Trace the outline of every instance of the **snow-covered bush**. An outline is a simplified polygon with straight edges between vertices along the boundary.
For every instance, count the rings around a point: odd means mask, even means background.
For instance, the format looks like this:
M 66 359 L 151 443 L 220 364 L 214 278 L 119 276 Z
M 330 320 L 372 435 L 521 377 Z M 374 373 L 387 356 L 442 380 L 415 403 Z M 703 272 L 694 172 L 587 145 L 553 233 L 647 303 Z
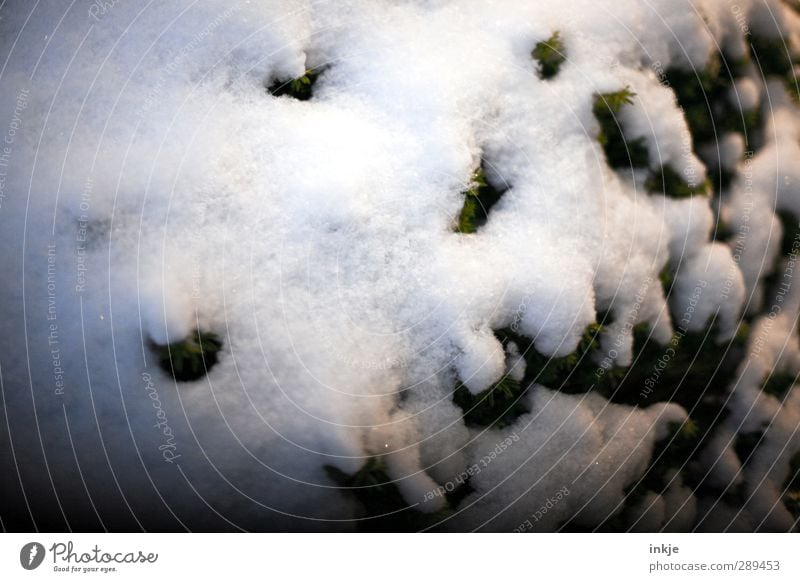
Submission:
M 796 73 L 800 47 L 800 11 L 785 0 L 567 0 L 560 2 L 501 0 L 268 0 L 244 2 L 6 2 L 0 9 L 0 134 L 0 228 L 3 243 L 0 370 L 4 406 L 2 525 L 11 529 L 628 531 L 792 531 L 800 515 L 799 287 L 793 279 L 800 239 L 800 114 Z

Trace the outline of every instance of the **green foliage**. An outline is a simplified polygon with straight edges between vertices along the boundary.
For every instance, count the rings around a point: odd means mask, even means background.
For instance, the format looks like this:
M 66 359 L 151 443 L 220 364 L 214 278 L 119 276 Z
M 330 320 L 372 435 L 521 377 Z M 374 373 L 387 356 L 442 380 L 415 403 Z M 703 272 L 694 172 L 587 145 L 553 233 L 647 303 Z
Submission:
M 562 63 L 565 61 L 566 57 L 565 47 L 560 35 L 559 31 L 555 31 L 547 41 L 539 41 L 532 52 L 532 57 L 538 61 L 538 70 L 539 74 L 542 79 L 549 79 L 555 76 L 558 72 Z
M 623 379 L 611 391 L 601 390 L 605 396 L 615 402 L 632 405 L 645 406 L 656 402 L 669 401 L 676 402 L 685 408 L 702 429 L 711 428 L 695 415 L 708 406 L 713 412 L 724 403 L 728 385 L 733 377 L 736 362 L 743 355 L 746 337 L 737 337 L 733 341 L 719 345 L 716 341 L 716 325 L 712 324 L 706 333 L 684 333 L 678 330 L 665 347 L 648 338 L 649 333 L 646 327 L 634 327 L 634 362 L 625 372 Z
M 649 159 L 645 138 L 638 138 L 634 140 L 626 140 L 617 116 L 624 106 L 633 104 L 633 99 L 635 95 L 628 86 L 618 91 L 595 95 L 593 107 L 593 113 L 600 126 L 600 130 L 597 137 L 599 143 L 603 146 L 609 165 L 614 168 L 624 168 L 647 167 Z
M 474 233 L 485 224 L 488 218 L 488 213 L 504 194 L 505 190 L 498 190 L 488 182 L 484 169 L 482 164 L 473 174 L 468 190 L 464 192 L 464 203 L 454 230 L 459 233 L 466 234 Z
M 668 477 L 674 469 L 680 471 L 684 484 L 701 494 L 719 497 L 733 504 L 740 503 L 742 490 L 736 486 L 719 492 L 705 482 L 705 473 L 693 471 L 695 457 L 704 447 L 714 428 L 727 417 L 728 388 L 733 378 L 737 363 L 743 357 L 749 334 L 749 326 L 742 323 L 734 339 L 719 345 L 716 340 L 716 324 L 713 320 L 704 333 L 689 333 L 679 328 L 667 346 L 661 345 L 649 339 L 649 328 L 646 323 L 634 326 L 634 362 L 629 368 L 613 367 L 602 370 L 598 363 L 604 355 L 599 344 L 599 335 L 610 316 L 601 313 L 598 318 L 603 323 L 590 325 L 573 354 L 561 358 L 549 358 L 538 353 L 529 339 L 509 329 L 496 331 L 503 344 L 514 340 L 527 363 L 523 386 L 540 383 L 551 389 L 573 394 L 596 391 L 612 402 L 643 407 L 659 402 L 671 401 L 680 405 L 690 414 L 686 422 L 673 425 L 669 436 L 656 444 L 650 464 L 644 474 L 627 488 L 625 502 L 611 511 L 609 516 L 597 529 L 603 531 L 620 531 L 625 529 L 632 513 L 649 490 L 661 494 L 669 483 Z M 508 423 L 526 410 L 515 410 L 512 405 L 520 394 L 500 387 L 492 401 L 496 409 L 485 407 L 477 425 L 490 426 L 499 419 Z M 740 436 L 736 445 L 737 453 L 745 459 L 754 448 L 762 434 Z M 580 531 L 579 526 L 567 521 L 563 531 Z M 665 270 L 663 279 L 670 280 L 669 272 Z M 480 399 L 474 396 L 471 404 Z
M 715 228 L 712 234 L 714 241 L 721 242 L 726 242 L 730 240 L 734 234 L 730 227 L 728 223 L 717 217 L 715 224 Z
M 797 245 L 800 244 L 800 223 L 795 217 L 793 213 L 779 210 L 776 214 L 782 225 L 781 256 L 788 257 L 793 252 L 798 253 Z
M 620 369 L 612 369 L 598 375 L 598 365 L 595 359 L 599 352 L 599 335 L 602 329 L 602 324 L 590 324 L 584 333 L 575 351 L 567 356 L 557 358 L 544 356 L 536 350 L 531 340 L 508 329 L 501 330 L 497 332 L 503 342 L 514 341 L 518 347 L 526 362 L 526 371 L 523 385 L 542 384 L 551 389 L 573 394 L 584 393 L 592 389 L 607 390 L 617 384 L 624 370 Z
M 521 383 L 506 375 L 488 389 L 478 394 L 473 394 L 460 382 L 453 393 L 453 402 L 462 409 L 465 423 L 469 426 L 491 426 L 499 429 L 513 424 L 517 417 L 529 411 L 520 403 L 526 390 Z
M 531 340 L 509 329 L 498 330 L 496 334 L 504 346 L 513 341 L 518 347 L 526 362 L 526 372 L 523 381 L 519 382 L 506 375 L 496 384 L 480 394 L 474 395 L 460 383 L 454 392 L 453 401 L 463 410 L 466 424 L 473 426 L 489 426 L 500 428 L 510 425 L 521 415 L 529 411 L 520 401 L 530 385 L 540 383 L 552 389 L 572 393 L 582 393 L 608 381 L 616 383 L 619 371 L 611 370 L 603 377 L 597 376 L 597 366 L 590 355 L 599 349 L 599 334 L 603 326 L 594 323 L 588 327 L 574 352 L 561 358 L 546 357 L 535 349 Z
M 672 167 L 667 165 L 661 167 L 658 171 L 652 172 L 645 185 L 649 192 L 662 192 L 667 196 L 673 198 L 688 198 L 696 194 L 706 194 L 709 186 L 708 183 L 704 183 L 699 187 L 693 187 L 684 180 Z
M 278 80 L 268 88 L 269 93 L 277 97 L 286 95 L 302 101 L 308 100 L 312 97 L 313 91 L 313 86 L 319 76 L 320 72 L 314 69 L 307 69 L 303 75 L 297 78 L 283 81 Z
M 723 118 L 722 128 L 728 131 L 737 131 L 742 132 L 747 136 L 755 135 L 761 123 L 761 111 L 757 108 L 745 111 L 733 108 L 732 116 Z
M 662 495 L 671 484 L 669 477 L 676 471 L 680 472 L 683 485 L 690 487 L 697 495 L 718 498 L 734 506 L 741 506 L 744 502 L 744 492 L 742 486 L 732 486 L 723 490 L 707 484 L 704 480 L 706 476 L 702 470 L 696 472 L 692 462 L 703 448 L 705 441 L 708 437 L 709 429 L 705 429 L 691 417 L 682 423 L 672 423 L 667 437 L 660 440 L 655 444 L 650 463 L 643 475 L 626 488 L 624 501 L 600 525 L 596 530 L 611 532 L 625 531 L 638 512 L 638 507 L 649 491 Z M 723 419 L 718 417 L 715 422 Z
M 783 487 L 784 491 L 783 499 L 786 507 L 796 519 L 800 519 L 800 452 L 796 452 L 792 457 L 789 464 L 789 473 Z
M 745 433 L 739 433 L 736 438 L 734 444 L 734 449 L 742 465 L 746 464 L 764 437 L 764 429 Z
M 719 79 L 718 72 L 714 73 L 714 69 L 698 72 L 672 68 L 667 70 L 666 74 L 668 82 L 675 92 L 692 134 L 692 138 L 695 144 L 711 141 L 716 134 L 714 120 L 711 114 L 711 103 L 716 103 L 727 98 L 725 93 L 731 84 Z
M 683 470 L 698 451 L 702 435 L 699 425 L 690 418 L 682 423 L 671 423 L 668 437 L 658 441 L 654 447 L 650 465 L 641 478 L 638 485 L 661 495 L 669 485 L 667 477 L 672 470 Z
M 728 189 L 732 183 L 735 175 L 734 172 L 721 167 L 720 167 L 713 171 L 709 171 L 709 179 L 710 179 L 713 192 L 721 192 Z M 758 122 L 752 128 L 747 130 L 747 135 L 754 135 L 754 133 L 758 127 Z
M 659 274 L 659 279 L 664 290 L 665 297 L 667 296 L 674 282 L 674 274 L 671 268 L 667 264 L 662 270 Z
M 689 420 L 675 427 L 671 436 L 656 447 L 651 466 L 642 478 L 630 488 L 626 506 L 629 511 L 648 490 L 660 492 L 666 484 L 664 477 L 670 468 L 681 469 L 685 483 L 696 489 L 708 489 L 703 481 L 704 475 L 695 475 L 686 471 L 695 454 L 702 449 L 713 428 L 725 419 L 728 389 L 738 362 L 744 354 L 750 328 L 743 324 L 734 340 L 720 345 L 716 341 L 716 325 L 712 322 L 706 333 L 687 333 L 679 329 L 667 346 L 661 345 L 649 339 L 649 328 L 646 323 L 634 326 L 634 360 L 630 368 L 599 366 L 605 358 L 598 341 L 603 324 L 596 324 L 589 327 L 575 352 L 563 358 L 548 358 L 536 352 L 531 341 L 508 330 L 498 332 L 499 338 L 516 342 L 527 363 L 524 385 L 540 383 L 551 389 L 573 394 L 595 391 L 614 403 L 645 407 L 655 403 L 669 401 L 680 405 L 689 413 Z M 625 515 L 615 513 L 602 528 L 621 528 Z M 736 496 L 738 492 L 730 490 L 719 495 Z M 598 320 L 605 323 L 609 316 L 601 315 Z
M 747 142 L 752 144 L 759 121 L 759 111 L 744 111 L 732 105 L 728 96 L 734 80 L 743 74 L 748 60 L 727 59 L 724 55 L 717 55 L 710 60 L 706 69 L 701 71 L 671 68 L 666 71 L 665 81 L 675 92 L 690 129 L 695 146 L 707 142 L 718 143 L 720 136 L 725 132 L 732 131 L 744 133 Z
M 593 373 L 583 369 L 585 365 L 580 365 L 555 380 L 549 387 L 574 393 L 594 389 L 612 402 L 644 407 L 657 402 L 671 401 L 681 405 L 689 413 L 689 418 L 684 424 L 674 426 L 671 436 L 657 444 L 653 455 L 651 465 L 641 479 L 632 485 L 621 512 L 609 517 L 601 529 L 621 530 L 628 514 L 648 491 L 661 492 L 666 484 L 665 476 L 669 469 L 680 469 L 685 483 L 695 489 L 708 490 L 702 474 L 696 475 L 689 470 L 690 462 L 703 447 L 710 436 L 713 428 L 726 418 L 727 391 L 736 367 L 736 363 L 744 354 L 748 333 L 747 326 L 740 327 L 740 334 L 728 343 L 720 345 L 715 342 L 716 326 L 712 323 L 707 333 L 683 333 L 679 330 L 666 347 L 648 339 L 649 331 L 647 325 L 634 326 L 634 362 L 629 368 L 610 368 L 598 379 L 596 364 Z M 738 495 L 738 491 L 716 492 L 729 498 Z M 596 360 L 596 356 L 583 359 L 589 362 Z
M 473 195 L 468 191 L 465 194 L 464 204 L 460 213 L 455 231 L 464 234 L 474 234 L 477 230 L 477 219 L 479 204 L 477 196 Z
M 745 345 L 749 336 L 751 330 L 748 322 L 744 321 L 740 323 L 738 328 L 734 339 L 734 343 L 738 345 Z
M 776 211 L 776 217 L 780 220 L 782 228 L 781 245 L 780 254 L 777 255 L 769 273 L 763 280 L 764 287 L 768 290 L 775 289 L 783 277 L 784 273 L 782 266 L 784 259 L 789 257 L 793 251 L 797 254 L 798 252 L 797 245 L 800 244 L 800 223 L 792 213 L 784 211 Z
M 718 345 L 714 321 L 700 334 L 678 329 L 666 347 L 650 340 L 646 323 L 634 327 L 634 362 L 629 368 L 599 366 L 603 356 L 598 340 L 606 317 L 588 328 L 573 354 L 551 359 L 535 351 L 533 341 L 508 328 L 496 332 L 503 345 L 514 340 L 527 363 L 525 377 L 520 383 L 507 376 L 485 391 L 475 396 L 460 382 L 453 393 L 453 401 L 461 408 L 467 426 L 506 427 L 529 410 L 521 403 L 528 388 L 537 383 L 572 395 L 594 390 L 612 402 L 643 407 L 666 400 L 680 405 L 690 414 L 686 422 L 673 425 L 668 437 L 656 443 L 650 464 L 644 474 L 626 489 L 626 501 L 600 528 L 622 528 L 625 518 L 649 491 L 663 493 L 673 470 L 681 471 L 683 482 L 699 494 L 716 496 L 735 504 L 743 493 L 736 486 L 719 492 L 703 481 L 704 475 L 692 473 L 693 461 L 715 427 L 727 416 L 728 391 L 738 363 L 744 355 L 750 327 L 744 321 L 731 341 Z M 761 121 L 759 110 L 743 111 L 728 98 L 735 79 L 743 75 L 748 60 L 730 60 L 719 54 L 704 71 L 667 70 L 664 82 L 673 88 L 683 109 L 695 144 L 716 142 L 724 132 L 744 132 L 750 149 Z M 387 478 L 378 459 L 371 459 L 356 475 L 348 476 L 331 467 L 325 467 L 332 479 L 350 490 L 361 502 L 368 517 L 391 514 L 368 522 L 367 528 L 409 529 L 421 523 L 421 514 L 407 507 L 394 484 Z M 619 117 L 623 108 L 634 104 L 635 93 L 628 86 L 618 91 L 594 95 L 593 113 L 600 126 L 597 138 L 604 149 L 609 165 L 615 168 L 646 168 L 650 163 L 645 139 L 626 140 Z M 488 183 L 482 162 L 470 181 L 455 231 L 463 234 L 475 233 L 486 222 L 489 210 L 504 194 Z M 721 171 L 705 183 L 693 188 L 668 164 L 651 172 L 645 187 L 678 199 L 725 188 L 731 181 L 731 172 Z M 751 49 L 767 75 L 789 76 L 793 65 L 780 39 L 772 41 L 751 36 Z M 557 31 L 549 39 L 537 43 L 530 55 L 537 61 L 540 78 L 552 79 L 565 61 L 564 44 Z M 795 515 L 800 515 L 800 454 L 794 456 L 784 501 Z M 738 435 L 733 446 L 742 463 L 747 462 L 765 435 L 763 429 Z M 762 390 L 782 400 L 794 384 L 794 376 L 773 374 L 766 378 Z M 800 235 L 800 225 L 791 215 L 780 215 L 784 224 L 783 255 L 788 253 L 795 236 Z M 452 508 L 470 491 L 468 482 L 447 498 Z M 718 221 L 714 240 L 725 240 L 732 235 L 727 224 Z M 674 275 L 666 268 L 659 276 L 665 289 L 670 289 Z M 308 83 L 296 79 L 289 85 L 296 92 L 312 84 L 311 78 Z
M 704 482 L 705 473 L 702 469 L 695 474 L 692 462 L 703 448 L 708 435 L 708 429 L 703 429 L 699 424 L 690 418 L 682 423 L 673 423 L 670 427 L 669 435 L 655 444 L 649 466 L 642 476 L 626 489 L 626 497 L 621 513 L 607 520 L 603 529 L 607 531 L 621 531 L 626 527 L 632 512 L 649 491 L 660 495 L 664 493 L 670 485 L 670 477 L 676 471 L 680 472 L 683 484 L 689 487 L 699 495 L 718 498 L 734 506 L 741 506 L 744 501 L 742 486 L 729 487 L 723 491 Z
M 689 461 L 699 449 L 701 435 L 698 425 L 689 418 L 684 423 L 671 423 L 668 436 L 655 444 L 650 463 L 641 477 L 624 489 L 625 497 L 623 503 L 596 528 L 600 531 L 613 532 L 625 531 L 634 518 L 634 513 L 643 501 L 648 492 L 663 494 L 670 484 L 668 477 L 673 470 L 684 471 Z
M 789 49 L 790 44 L 788 39 L 780 37 L 774 38 L 769 38 L 752 34 L 747 36 L 750 46 L 750 51 L 757 66 L 765 76 L 777 76 L 786 78 L 792 76 L 792 69 L 794 64 Z
M 795 383 L 796 376 L 792 374 L 778 373 L 774 371 L 768 375 L 762 386 L 762 391 L 773 396 L 782 401 L 788 394 Z
M 193 331 L 191 335 L 182 341 L 162 346 L 156 346 L 160 367 L 178 381 L 195 381 L 205 375 L 218 360 L 218 353 L 222 347 L 222 343 L 216 334 L 209 332 L 203 332 L 198 329 Z
M 793 488 L 785 493 L 783 497 L 785 507 L 790 511 L 796 520 L 800 518 L 800 488 Z
M 614 114 L 619 113 L 624 105 L 633 105 L 633 98 L 637 95 L 630 90 L 629 86 L 615 92 L 599 94 L 595 101 L 595 113 L 602 112 L 607 109 Z
M 741 490 L 735 487 L 725 491 L 714 491 L 704 482 L 705 474 L 692 472 L 692 462 L 710 437 L 713 428 L 726 418 L 727 388 L 732 379 L 736 363 L 744 352 L 749 330 L 746 324 L 741 326 L 739 334 L 727 344 L 718 345 L 715 340 L 716 325 L 712 322 L 708 334 L 677 333 L 667 347 L 648 340 L 649 330 L 647 323 L 634 326 L 634 364 L 628 368 L 614 367 L 599 373 L 598 358 L 603 356 L 598 343 L 603 324 L 589 325 L 575 352 L 562 358 L 549 358 L 538 353 L 529 339 L 507 329 L 496 332 L 503 343 L 514 340 L 527 362 L 524 386 L 540 383 L 551 389 L 573 394 L 597 391 L 612 402 L 645 407 L 656 402 L 670 401 L 678 403 L 688 411 L 689 417 L 685 422 L 672 424 L 670 434 L 655 445 L 649 467 L 639 479 L 627 487 L 625 501 L 611 512 L 607 519 L 596 528 L 601 531 L 623 531 L 632 513 L 648 492 L 663 493 L 669 483 L 668 476 L 675 470 L 680 471 L 685 485 L 697 490 L 718 496 L 732 503 L 740 503 Z M 522 393 L 492 387 L 497 391 L 492 401 L 494 408 L 484 405 L 480 409 L 482 417 L 474 417 L 470 423 L 488 426 L 511 422 L 527 410 L 513 407 Z M 465 411 L 482 397 L 487 397 L 494 392 L 490 391 L 461 404 Z M 562 531 L 583 531 L 580 526 L 569 521 L 562 526 Z M 667 348 L 674 350 L 674 355 L 662 366 Z M 642 390 L 652 379 L 657 379 L 649 393 Z M 605 323 L 609 316 L 602 314 L 597 318 Z
M 692 135 L 692 139 L 696 149 L 699 144 L 709 143 L 713 144 L 704 160 L 711 168 L 718 165 L 718 153 L 716 148 L 722 135 L 727 132 L 743 133 L 748 148 L 753 148 L 757 142 L 760 123 L 760 114 L 758 109 L 746 111 L 731 103 L 730 94 L 734 79 L 742 75 L 747 64 L 747 59 L 728 59 L 723 55 L 718 55 L 710 60 L 707 69 L 700 71 L 671 68 L 666 71 L 665 82 L 675 91 L 678 102 L 683 111 Z M 732 179 L 732 173 L 724 169 L 720 169 L 710 174 L 711 185 L 714 191 L 719 192 L 728 187 Z M 698 150 L 699 155 L 703 156 L 703 150 Z M 724 231 L 716 236 L 726 235 Z
M 362 513 L 359 517 L 358 527 L 361 531 L 377 532 L 417 531 L 433 527 L 445 517 L 451 514 L 452 510 L 448 508 L 433 514 L 425 514 L 409 506 L 404 500 L 395 482 L 388 476 L 382 459 L 378 457 L 370 457 L 356 473 L 350 475 L 331 465 L 325 465 L 324 469 L 328 477 L 340 488 L 356 498 L 362 508 Z M 454 501 L 465 494 L 464 490 L 468 485 L 463 485 L 447 496 L 449 501 L 452 494 Z
M 785 89 L 790 97 L 794 101 L 795 105 L 800 105 L 800 87 L 797 80 L 793 75 L 789 77 L 784 79 L 784 85 Z
M 633 519 L 633 513 L 644 499 L 648 492 L 663 494 L 670 485 L 670 476 L 673 471 L 684 471 L 689 462 L 699 450 L 702 435 L 699 426 L 691 418 L 681 423 L 670 423 L 668 435 L 655 444 L 648 467 L 642 476 L 624 489 L 625 497 L 623 502 L 611 511 L 609 516 L 597 527 L 597 531 L 625 531 L 629 524 Z M 569 531 L 575 531 L 572 526 Z
M 398 519 L 396 513 L 408 508 L 401 495 L 397 486 L 386 473 L 382 460 L 372 456 L 354 475 L 348 475 L 332 465 L 325 465 L 324 468 L 329 478 L 337 484 L 340 488 L 349 490 L 362 505 L 364 513 L 361 517 L 376 518 L 367 526 L 380 528 L 381 525 L 388 525 Z

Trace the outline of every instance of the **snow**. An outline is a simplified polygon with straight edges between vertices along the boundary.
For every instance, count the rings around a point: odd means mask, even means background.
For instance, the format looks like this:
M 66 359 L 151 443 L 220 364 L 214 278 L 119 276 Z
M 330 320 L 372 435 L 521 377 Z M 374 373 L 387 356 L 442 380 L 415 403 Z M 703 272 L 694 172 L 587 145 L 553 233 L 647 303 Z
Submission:
M 623 489 L 632 484 L 647 466 L 653 443 L 668 424 L 685 420 L 685 412 L 675 404 L 659 404 L 642 411 L 609 403 L 596 394 L 570 396 L 538 387 L 530 395 L 530 414 L 521 416 L 515 426 L 499 431 L 488 431 L 475 436 L 469 446 L 472 461 L 477 463 L 503 439 L 518 435 L 520 441 L 511 445 L 484 470 L 473 477 L 470 482 L 475 491 L 463 501 L 452 527 L 484 531 L 511 531 L 536 512 L 542 501 L 554 495 L 564 486 L 569 496 L 534 524 L 533 531 L 552 531 L 573 516 L 579 525 L 595 525 L 610 516 L 610 509 L 622 504 L 624 497 Z
M 737 166 L 743 159 L 745 152 L 745 140 L 742 134 L 730 132 L 724 135 L 720 141 L 719 147 L 720 161 L 722 168 L 729 171 L 735 171 Z
M 719 330 L 717 339 L 721 341 L 729 340 L 735 333 L 744 300 L 744 283 L 741 273 L 738 269 L 729 248 L 722 243 L 712 243 L 701 247 L 698 253 L 685 259 L 685 265 L 681 268 L 675 284 L 672 305 L 672 313 L 681 315 L 677 319 L 683 329 L 697 332 L 703 330 L 714 316 L 718 317 Z
M 10 150 L 0 198 L 3 284 L 1 369 L 11 428 L 22 443 L 42 431 L 41 449 L 23 453 L 23 479 L 34 480 L 41 454 L 60 482 L 77 480 L 76 461 L 93 476 L 92 491 L 117 491 L 133 508 L 152 508 L 157 496 L 182 520 L 265 529 L 349 529 L 359 509 L 351 496 L 331 484 L 326 465 L 352 475 L 371 457 L 380 456 L 406 502 L 427 513 L 444 508 L 444 499 L 425 496 L 483 458 L 504 438 L 520 437 L 470 481 L 475 490 L 446 524 L 453 529 L 511 530 L 564 486 L 570 490 L 533 528 L 552 529 L 569 519 L 591 528 L 604 520 L 647 466 L 658 432 L 686 415 L 676 404 L 658 403 L 643 409 L 609 403 L 595 393 L 571 396 L 537 385 L 526 396 L 531 411 L 503 430 L 467 428 L 451 398 L 457 382 L 477 395 L 505 376 L 525 377 L 519 345 L 502 345 L 493 331 L 513 326 L 545 356 L 569 356 L 599 312 L 612 313 L 600 343 L 621 367 L 633 362 L 633 326 L 648 322 L 654 340 L 665 344 L 690 306 L 689 330 L 703 330 L 718 313 L 720 342 L 734 336 L 743 310 L 766 327 L 758 353 L 755 332 L 733 393 L 732 415 L 703 459 L 720 484 L 742 478 L 730 455 L 733 438 L 744 424 L 769 422 L 766 444 L 744 476 L 751 498 L 742 510 L 748 523 L 781 530 L 791 526 L 789 513 L 776 505 L 792 452 L 798 451 L 799 391 L 780 405 L 758 392 L 764 374 L 780 364 L 790 375 L 800 372 L 796 325 L 800 295 L 793 287 L 775 317 L 761 314 L 772 299 L 763 282 L 779 255 L 781 228 L 775 209 L 800 215 L 800 118 L 782 85 L 748 77 L 735 84 L 742 106 L 768 112 L 764 146 L 751 156 L 738 136 L 723 137 L 721 164 L 736 173 L 722 210 L 735 236 L 727 243 L 711 242 L 714 219 L 710 195 L 677 200 L 646 192 L 642 180 L 607 166 L 592 111 L 595 95 L 629 87 L 636 95 L 619 117 L 626 138 L 646 140 L 652 170 L 668 164 L 693 186 L 704 182 L 707 170 L 694 150 L 683 113 L 655 67 L 703 68 L 718 45 L 743 51 L 743 25 L 723 0 L 702 1 L 436 2 L 270 0 L 241 3 L 156 2 L 144 8 L 120 2 L 93 18 L 86 5 L 6 3 L 0 11 L 0 45 L 8 59 L 0 74 L 0 129 Z M 219 363 L 204 378 L 183 386 L 159 369 L 150 345 L 176 342 L 198 328 L 216 332 L 224 344 Z M 688 529 L 704 508 L 678 479 L 645 508 L 636 527 Z M 509 186 L 477 234 L 453 233 L 467 183 L 483 160 L 490 182 Z M 782 32 L 800 34 L 797 15 L 777 0 L 738 2 L 752 30 L 775 37 L 774 14 Z M 555 79 L 539 80 L 529 50 L 557 29 L 567 46 L 567 59 Z M 268 95 L 271 82 L 300 76 L 309 67 L 321 71 L 310 102 Z M 175 439 L 177 460 L 168 461 L 143 376 L 151 378 Z M 669 301 L 658 278 L 666 266 L 676 271 Z M 65 416 L 76 444 L 74 455 L 64 434 Z M 63 393 L 53 384 L 56 366 L 65 379 Z M 192 516 L 203 499 L 203 518 Z
M 729 98 L 732 104 L 735 106 L 741 107 L 742 111 L 750 111 L 756 109 L 759 105 L 760 93 L 758 84 L 752 79 L 746 77 L 737 80 L 732 88 Z

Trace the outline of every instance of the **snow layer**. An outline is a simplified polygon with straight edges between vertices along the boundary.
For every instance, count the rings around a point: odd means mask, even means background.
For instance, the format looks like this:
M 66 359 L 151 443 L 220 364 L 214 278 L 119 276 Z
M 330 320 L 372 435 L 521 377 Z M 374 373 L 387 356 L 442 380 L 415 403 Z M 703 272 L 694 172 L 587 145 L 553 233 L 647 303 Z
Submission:
M 520 528 L 525 521 L 533 518 L 530 531 L 552 531 L 571 518 L 579 525 L 593 526 L 602 522 L 611 515 L 610 509 L 620 507 L 624 500 L 623 489 L 632 484 L 647 468 L 653 444 L 658 437 L 663 438 L 668 424 L 685 420 L 685 412 L 675 404 L 659 404 L 641 412 L 628 407 L 610 404 L 597 394 L 571 396 L 538 387 L 530 395 L 530 414 L 521 416 L 515 426 L 501 431 L 487 431 L 477 435 L 470 444 L 474 461 L 486 470 L 479 471 L 470 482 L 476 491 L 461 503 L 455 526 L 484 531 L 511 531 Z M 564 488 L 568 496 L 538 516 L 542 504 Z M 499 453 L 493 454 L 504 440 L 513 443 Z
M 0 353 L 4 397 L 14 441 L 38 443 L 28 452 L 15 449 L 22 481 L 64 502 L 58 510 L 75 521 L 104 490 L 122 499 L 129 512 L 118 519 L 135 527 L 348 529 L 359 512 L 355 499 L 330 481 L 327 465 L 352 475 L 371 457 L 380 456 L 407 503 L 423 511 L 438 511 L 445 501 L 427 495 L 488 455 L 504 438 L 519 437 L 474 478 L 475 491 L 449 523 L 454 528 L 512 529 L 563 486 L 570 490 L 535 527 L 551 528 L 568 519 L 591 527 L 606 519 L 647 465 L 658 431 L 685 414 L 671 403 L 639 409 L 609 404 L 596 394 L 565 396 L 537 385 L 528 394 L 531 411 L 505 430 L 469 431 L 450 398 L 457 381 L 477 395 L 508 372 L 521 379 L 518 347 L 504 349 L 492 331 L 514 325 L 546 356 L 568 356 L 601 310 L 612 313 L 603 340 L 620 366 L 632 363 L 633 325 L 648 322 L 657 341 L 668 342 L 674 327 L 670 316 L 695 301 L 690 329 L 701 329 L 718 310 L 721 340 L 733 335 L 743 305 L 752 313 L 763 303 L 763 276 L 779 252 L 774 208 L 800 212 L 798 118 L 780 89 L 749 79 L 736 86 L 750 108 L 767 99 L 773 108 L 768 144 L 740 170 L 724 209 L 733 230 L 752 224 L 739 249 L 712 242 L 710 196 L 680 202 L 644 192 L 641 181 L 607 167 L 592 110 L 595 95 L 629 87 L 636 95 L 620 117 L 627 138 L 647 141 L 652 169 L 668 164 L 691 183 L 707 178 L 672 90 L 656 74 L 660 66 L 704 67 L 717 44 L 742 53 L 745 33 L 725 1 L 516 2 L 279 1 L 254 2 L 77 3 L 65 12 L 61 3 L 6 2 L 0 12 L 3 64 L 0 104 L 7 145 L 1 209 L 4 331 Z M 763 515 L 796 445 L 797 391 L 780 412 L 743 388 L 736 391 L 741 414 L 728 423 L 773 419 L 769 446 L 747 475 L 755 495 L 744 511 Z M 225 344 L 218 366 L 192 385 L 178 384 L 157 367 L 151 345 L 179 340 L 196 328 L 217 332 Z M 466 186 L 482 160 L 490 180 L 510 187 L 474 236 L 452 232 Z M 797 366 L 796 302 L 793 298 L 766 336 L 761 373 L 787 357 Z M 690 527 L 695 502 L 679 482 L 658 499 L 641 523 Z M 558 29 L 569 56 L 553 80 L 540 80 L 529 50 Z M 797 16 L 776 0 L 738 2 L 752 27 L 767 31 L 766 10 L 795 35 Z M 306 67 L 321 71 L 310 102 L 268 95 L 265 86 L 302 75 Z M 667 265 L 677 273 L 669 307 L 658 276 Z M 725 145 L 724 167 L 732 167 L 741 147 Z M 776 529 L 790 525 L 783 509 L 771 518 Z M 36 477 L 42 462 L 49 468 L 52 486 Z M 794 342 L 786 357 L 781 336 Z

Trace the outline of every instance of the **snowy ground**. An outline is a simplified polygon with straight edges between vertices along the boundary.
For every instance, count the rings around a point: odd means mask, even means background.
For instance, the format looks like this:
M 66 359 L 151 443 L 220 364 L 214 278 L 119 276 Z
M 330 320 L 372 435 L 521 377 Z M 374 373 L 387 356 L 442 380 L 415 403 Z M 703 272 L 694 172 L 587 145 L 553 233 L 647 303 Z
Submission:
M 794 64 L 800 52 L 800 11 L 784 0 L 399 1 L 79 2 L 11 2 L 0 4 L 0 294 L 0 375 L 3 399 L 0 516 L 6 529 L 287 530 L 422 529 L 509 531 L 596 530 L 792 530 L 800 512 L 800 399 L 799 286 L 792 280 L 800 237 L 800 114 Z M 192 381 L 178 381 L 159 365 L 159 357 L 199 330 L 221 341 L 218 362 Z M 459 224 L 479 167 L 500 198 L 468 233 Z M 310 100 L 273 90 L 309 71 Z M 546 72 L 537 46 L 549 42 L 556 73 Z

